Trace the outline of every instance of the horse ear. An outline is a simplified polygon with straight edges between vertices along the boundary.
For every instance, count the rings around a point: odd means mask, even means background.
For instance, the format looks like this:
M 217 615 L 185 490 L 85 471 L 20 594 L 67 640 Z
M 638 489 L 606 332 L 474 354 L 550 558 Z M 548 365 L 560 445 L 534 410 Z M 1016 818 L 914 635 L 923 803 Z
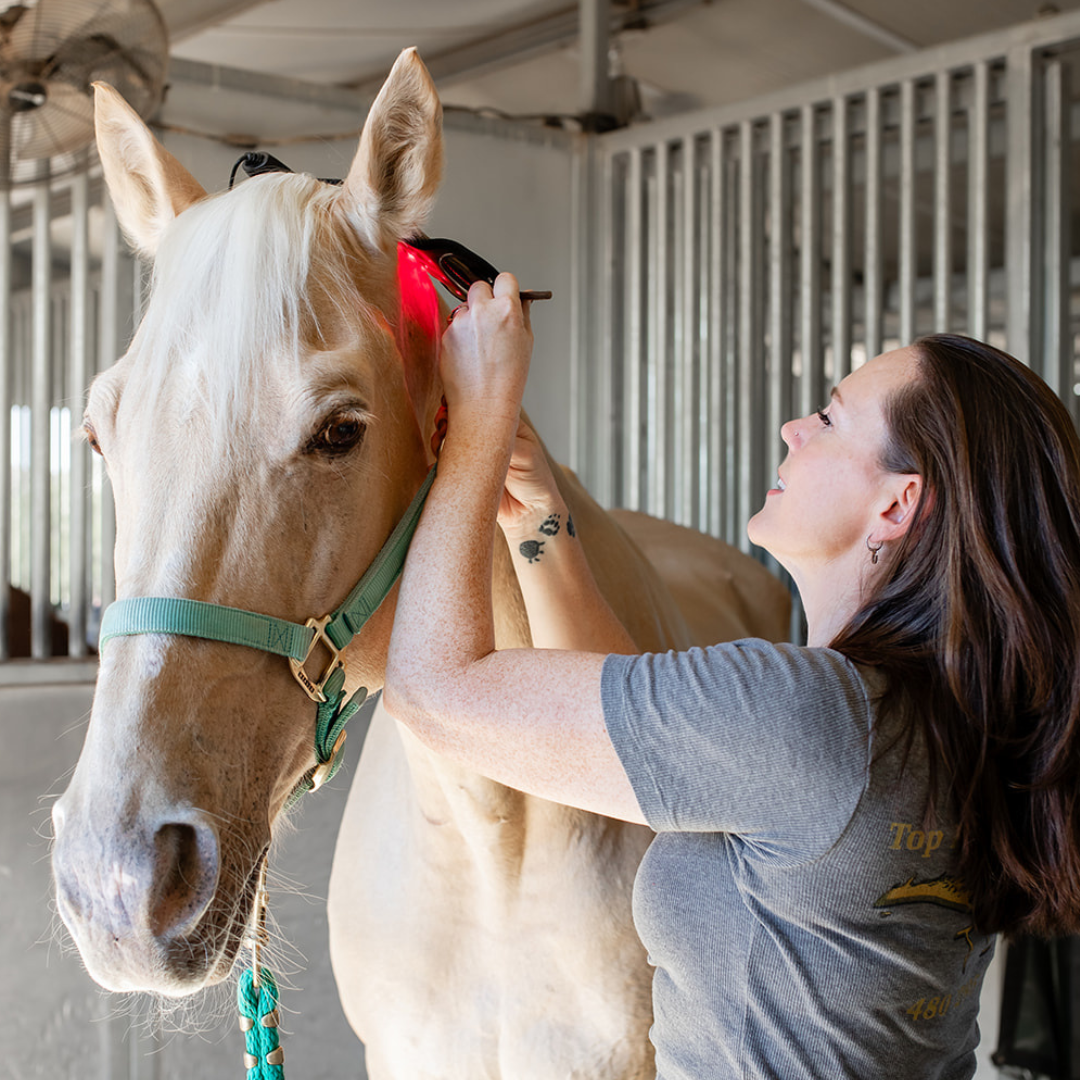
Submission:
M 96 82 L 94 86 L 96 140 L 106 182 L 120 226 L 131 243 L 142 254 L 152 257 L 165 228 L 178 214 L 206 195 L 205 190 L 177 160 L 161 145 L 138 115 L 115 89 L 106 83 Z
M 370 110 L 342 194 L 344 209 L 365 244 L 391 254 L 397 241 L 417 234 L 428 217 L 441 177 L 443 157 L 442 110 L 433 81 L 414 47 L 402 51 Z

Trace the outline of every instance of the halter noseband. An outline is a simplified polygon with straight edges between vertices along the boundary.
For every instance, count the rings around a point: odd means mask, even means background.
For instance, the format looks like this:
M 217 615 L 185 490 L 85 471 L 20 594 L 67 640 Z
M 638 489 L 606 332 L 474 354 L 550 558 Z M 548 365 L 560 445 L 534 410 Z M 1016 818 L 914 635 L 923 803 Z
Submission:
M 244 646 L 286 657 L 296 680 L 317 706 L 315 740 L 316 765 L 302 777 L 290 797 L 290 806 L 305 790 L 315 791 L 335 774 L 340 765 L 346 725 L 367 697 L 367 688 L 361 687 L 345 701 L 345 665 L 340 655 L 383 602 L 399 576 L 437 468 L 433 466 L 400 521 L 346 600 L 331 614 L 302 624 L 237 608 L 184 598 L 144 597 L 117 600 L 106 609 L 101 624 L 100 649 L 110 638 L 155 633 L 180 635 Z M 330 659 L 317 679 L 310 676 L 304 667 L 320 643 L 330 653 Z

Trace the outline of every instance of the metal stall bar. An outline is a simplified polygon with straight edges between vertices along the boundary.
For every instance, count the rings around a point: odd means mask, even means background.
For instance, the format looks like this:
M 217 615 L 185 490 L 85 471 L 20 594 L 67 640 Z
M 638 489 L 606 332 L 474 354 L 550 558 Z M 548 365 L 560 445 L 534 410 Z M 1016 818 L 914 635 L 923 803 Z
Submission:
M 605 335 L 595 353 L 597 359 L 595 367 L 594 383 L 597 399 L 601 404 L 596 440 L 593 450 L 599 481 L 597 488 L 598 495 L 606 504 L 611 502 L 616 478 L 614 474 L 616 451 L 612 434 L 615 429 L 618 406 L 615 399 L 613 374 L 616 363 L 622 366 L 622 357 L 617 360 L 613 354 L 620 343 L 611 335 Z M 612 251 L 615 240 L 612 199 L 607 197 L 604 206 L 604 218 L 607 224 L 604 234 L 602 256 L 594 294 L 596 306 L 602 315 L 605 325 L 610 325 L 613 297 L 612 273 L 614 262 Z M 601 177 L 600 190 L 610 196 L 612 191 L 613 163 L 609 157 L 601 162 Z
M 1042 178 L 1035 70 L 1037 61 L 1032 48 L 1025 43 L 1010 49 L 1007 58 L 1006 88 L 1007 108 L 1006 187 L 1007 198 L 1006 249 L 1006 349 L 1018 359 L 1040 369 L 1041 341 L 1041 318 L 1032 318 L 1033 299 L 1041 288 L 1040 213 Z
M 697 490 L 695 494 L 695 526 L 702 531 L 710 528 L 715 475 L 712 469 L 710 450 L 712 430 L 718 415 L 711 411 L 712 340 L 711 275 L 713 239 L 717 225 L 713 216 L 711 163 L 712 143 L 706 136 L 695 140 L 694 161 L 698 237 L 695 267 L 695 283 L 697 298 L 695 337 L 697 352 L 696 410 L 697 443 L 696 448 Z
M 727 444 L 727 421 L 725 375 L 725 337 L 727 330 L 726 305 L 728 295 L 725 252 L 728 246 L 728 218 L 726 209 L 729 196 L 723 130 L 714 127 L 709 134 L 711 223 L 709 252 L 708 337 L 709 405 L 707 491 L 708 507 L 708 531 L 714 536 L 724 536 L 728 518 L 727 514 L 729 482 L 723 454 Z
M 800 233 L 799 260 L 799 307 L 800 315 L 799 346 L 801 365 L 800 392 L 798 413 L 806 416 L 825 401 L 824 359 L 821 336 L 821 165 L 817 124 L 817 111 L 812 104 L 804 104 L 801 110 L 799 211 Z
M 764 389 L 764 343 L 762 339 L 762 296 L 759 286 L 763 256 L 763 232 L 760 209 L 761 203 L 755 147 L 755 124 L 746 119 L 739 128 L 739 259 L 738 400 L 737 431 L 738 453 L 735 471 L 738 481 L 737 501 L 738 545 L 744 552 L 751 549 L 744 525 L 756 508 L 755 501 L 761 494 L 764 471 L 762 433 L 756 418 Z
M 699 235 L 695 136 L 689 134 L 681 143 L 682 181 L 680 199 L 681 233 L 679 267 L 675 277 L 675 294 L 673 299 L 679 313 L 677 321 L 675 432 L 676 440 L 676 492 L 675 521 L 692 528 L 698 524 L 696 490 L 700 485 L 697 469 L 697 450 L 698 434 L 696 402 L 697 397 L 698 327 L 697 315 L 701 284 L 697 272 Z
M 1068 68 L 1057 58 L 1046 62 L 1043 74 L 1043 91 L 1045 126 L 1045 147 L 1043 305 L 1043 376 L 1050 387 L 1075 411 L 1072 337 L 1070 329 L 1070 262 L 1071 218 L 1069 196 L 1070 104 Z
M 52 652 L 51 629 L 51 438 L 52 383 L 50 298 L 51 286 L 50 210 L 51 193 L 47 179 L 35 185 L 32 198 L 32 276 L 31 469 L 31 654 L 33 658 L 47 658 Z
M 988 332 L 989 234 L 988 194 L 989 180 L 989 138 L 990 66 L 987 61 L 978 61 L 973 65 L 972 94 L 968 123 L 968 240 L 967 263 L 968 295 L 968 334 L 983 341 Z
M 111 202 L 106 198 L 103 204 L 102 255 L 101 270 L 98 367 L 99 371 L 107 369 L 117 358 L 120 350 L 118 327 L 120 304 L 121 237 Z M 113 557 L 115 542 L 115 510 L 110 483 L 98 457 L 95 464 L 100 480 L 100 497 L 98 509 L 101 544 L 98 566 L 100 581 L 98 593 L 102 611 L 115 597 L 115 575 Z
M 900 149 L 899 180 L 900 210 L 898 247 L 899 343 L 906 346 L 916 338 L 916 306 L 915 302 L 916 258 L 915 208 L 916 154 L 915 104 L 916 88 L 915 79 L 905 79 L 900 85 Z
M 792 416 L 793 402 L 791 368 L 792 336 L 791 282 L 792 278 L 791 201 L 791 179 L 786 142 L 786 119 L 783 113 L 775 112 L 770 118 L 769 141 L 769 205 L 768 250 L 769 269 L 767 414 L 764 433 L 766 483 L 770 486 L 782 459 L 779 427 Z
M 863 289 L 865 359 L 871 358 L 881 353 L 883 338 L 883 296 L 882 205 L 882 121 L 881 92 L 878 87 L 871 87 L 866 92 L 865 149 L 865 235 Z
M 89 267 L 89 180 L 84 172 L 74 179 L 71 186 L 72 232 L 70 283 L 70 405 L 73 425 L 78 423 L 81 415 L 82 397 L 90 379 L 89 323 L 90 278 Z M 71 656 L 84 657 L 87 651 L 87 616 L 92 601 L 88 578 L 89 562 L 88 446 L 76 439 L 71 447 L 70 566 L 69 650 Z
M 832 270 L 831 279 L 832 301 L 832 377 L 837 384 L 851 371 L 851 282 L 850 197 L 850 147 L 848 101 L 842 94 L 834 99 L 832 105 Z
M 935 160 L 934 267 L 934 328 L 936 332 L 948 332 L 951 320 L 952 260 L 951 228 L 950 151 L 952 113 L 951 74 L 948 70 L 938 71 L 935 82 Z
M 652 270 L 648 306 L 649 334 L 647 434 L 648 462 L 648 512 L 663 518 L 667 505 L 667 406 L 668 392 L 667 363 L 668 311 L 667 307 L 669 254 L 668 208 L 669 186 L 669 151 L 667 141 L 661 141 L 654 149 L 655 170 L 649 190 L 649 264 Z
M 12 577 L 12 511 L 11 415 L 13 404 L 14 363 L 11 326 L 11 287 L 12 277 L 10 188 L 0 188 L 0 661 L 10 658 L 9 625 L 11 605 L 10 584 Z
M 625 208 L 624 307 L 627 323 L 625 364 L 628 373 L 625 382 L 624 429 L 630 436 L 625 440 L 623 492 L 627 507 L 638 510 L 643 508 L 642 471 L 642 424 L 643 420 L 642 377 L 645 340 L 642 323 L 643 298 L 644 292 L 642 212 L 641 198 L 642 184 L 642 150 L 635 146 L 628 154 L 624 203 Z
M 723 254 L 724 277 L 723 312 L 725 317 L 723 339 L 723 409 L 724 423 L 723 468 L 725 477 L 723 538 L 729 543 L 737 546 L 740 538 L 739 502 L 740 396 L 739 332 L 740 328 L 740 277 L 739 254 L 742 241 L 739 144 L 740 135 L 737 129 L 726 136 L 721 132 L 725 144 L 726 200 L 724 211 L 727 223 L 727 240 Z

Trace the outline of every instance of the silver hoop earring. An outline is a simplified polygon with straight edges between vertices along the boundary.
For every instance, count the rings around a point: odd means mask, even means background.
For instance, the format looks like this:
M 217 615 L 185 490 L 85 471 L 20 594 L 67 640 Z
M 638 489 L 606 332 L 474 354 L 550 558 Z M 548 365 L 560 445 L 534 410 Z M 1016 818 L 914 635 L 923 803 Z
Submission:
M 875 546 L 871 544 L 870 537 L 868 536 L 866 541 L 866 545 L 871 555 L 871 561 L 873 565 L 877 565 L 879 561 L 879 554 L 883 546 L 883 542 L 880 542 Z

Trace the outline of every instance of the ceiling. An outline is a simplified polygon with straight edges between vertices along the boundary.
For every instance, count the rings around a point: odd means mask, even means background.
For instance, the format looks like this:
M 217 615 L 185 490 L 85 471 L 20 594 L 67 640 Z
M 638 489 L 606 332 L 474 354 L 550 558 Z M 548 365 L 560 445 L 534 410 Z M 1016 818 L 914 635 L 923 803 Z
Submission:
M 517 114 L 579 114 L 583 108 L 575 4 L 541 0 L 277 0 L 157 0 L 170 30 L 172 57 L 374 93 L 399 50 L 415 44 L 431 68 L 445 104 Z M 700 107 L 730 103 L 903 52 L 940 44 L 1078 7 L 1080 0 L 933 0 L 807 0 L 626 0 L 612 3 L 612 14 L 623 27 L 613 38 L 612 70 L 637 80 L 644 117 L 657 117 Z

